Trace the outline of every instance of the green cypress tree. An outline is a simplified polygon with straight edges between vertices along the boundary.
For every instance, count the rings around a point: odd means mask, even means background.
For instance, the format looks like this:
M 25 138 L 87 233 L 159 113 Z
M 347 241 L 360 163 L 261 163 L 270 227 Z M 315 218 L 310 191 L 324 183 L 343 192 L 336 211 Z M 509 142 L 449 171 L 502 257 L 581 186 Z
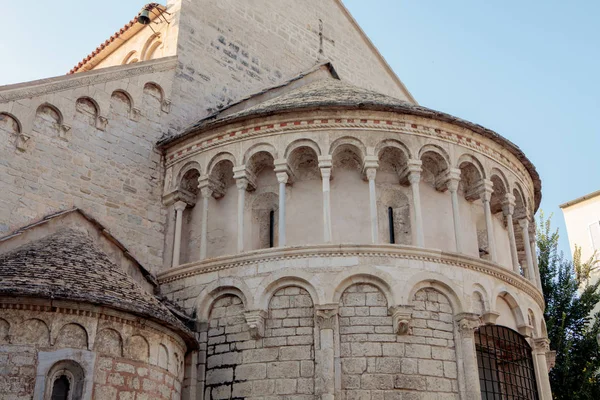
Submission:
M 551 228 L 551 217 L 545 220 L 543 212 L 539 213 L 537 241 L 539 268 L 546 305 L 544 316 L 552 349 L 556 351 L 556 364 L 550 373 L 550 380 L 554 398 L 561 400 L 600 400 L 600 351 L 597 337 L 600 332 L 600 312 L 592 316 L 593 310 L 600 301 L 600 280 L 590 283 L 590 273 L 599 266 L 593 257 L 582 263 L 580 250 L 576 251 L 573 262 L 566 259 L 558 250 L 559 231 Z

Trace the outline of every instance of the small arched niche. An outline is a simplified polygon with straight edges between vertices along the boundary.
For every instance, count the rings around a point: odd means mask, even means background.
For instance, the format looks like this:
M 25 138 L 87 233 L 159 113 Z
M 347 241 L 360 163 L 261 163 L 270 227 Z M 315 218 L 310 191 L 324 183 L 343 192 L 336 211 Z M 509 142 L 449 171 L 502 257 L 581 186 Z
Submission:
M 70 360 L 64 360 L 58 362 L 51 367 L 46 377 L 46 389 L 44 395 L 44 400 L 70 400 L 81 399 L 83 395 L 85 380 L 85 374 L 83 369 L 77 362 Z

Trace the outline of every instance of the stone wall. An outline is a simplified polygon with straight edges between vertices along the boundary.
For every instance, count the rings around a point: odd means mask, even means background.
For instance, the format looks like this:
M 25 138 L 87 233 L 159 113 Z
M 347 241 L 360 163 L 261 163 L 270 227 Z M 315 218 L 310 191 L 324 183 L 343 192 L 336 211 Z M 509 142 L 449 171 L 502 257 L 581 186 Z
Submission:
M 0 236 L 59 210 L 79 207 L 102 223 L 146 267 L 155 272 L 162 262 L 163 232 L 166 215 L 161 204 L 161 192 L 164 173 L 160 155 L 153 147 L 162 133 L 162 126 L 168 116 L 168 97 L 175 60 L 162 59 L 148 62 L 143 67 L 130 66 L 103 69 L 86 73 L 0 88 L 0 210 Z
M 239 297 L 228 295 L 220 298 L 213 304 L 210 315 L 207 342 L 205 386 L 205 399 L 221 399 L 236 398 L 257 399 L 266 396 L 283 396 L 299 400 L 313 398 L 314 388 L 314 311 L 312 301 L 308 293 L 294 286 L 279 290 L 271 299 L 264 329 L 264 338 L 252 339 L 244 314 L 244 306 Z
M 180 338 L 154 323 L 147 321 L 142 325 L 138 318 L 104 309 L 100 313 L 97 309 L 80 305 L 72 308 L 66 306 L 54 307 L 27 302 L 21 303 L 0 303 L 0 399 L 22 399 L 39 398 L 46 389 L 49 370 L 59 361 L 70 360 L 80 364 L 84 371 L 84 392 L 99 400 L 155 399 L 179 399 L 183 377 L 183 359 L 186 349 Z
M 174 86 L 176 95 L 173 102 L 178 105 L 171 129 L 177 130 L 231 103 L 259 90 L 279 84 L 313 67 L 316 63 L 325 59 L 332 60 L 341 78 L 357 85 L 382 92 L 403 99 L 413 99 L 361 32 L 339 1 L 335 0 L 313 0 L 300 2 L 285 0 L 275 2 L 263 0 L 249 3 L 231 0 L 221 1 L 198 1 L 182 0 L 181 15 L 175 17 L 179 24 L 178 53 L 180 64 Z M 319 40 L 320 22 L 323 27 L 323 53 L 319 54 Z

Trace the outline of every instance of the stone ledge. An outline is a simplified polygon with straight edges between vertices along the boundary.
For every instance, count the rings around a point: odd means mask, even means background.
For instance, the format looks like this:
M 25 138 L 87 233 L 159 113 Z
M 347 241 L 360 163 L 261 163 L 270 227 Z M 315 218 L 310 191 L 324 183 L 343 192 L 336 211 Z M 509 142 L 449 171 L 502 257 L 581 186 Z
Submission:
M 418 260 L 418 261 L 431 262 L 459 267 L 483 273 L 503 281 L 525 292 L 535 300 L 542 310 L 545 308 L 543 295 L 535 285 L 523 277 L 515 273 L 508 267 L 462 254 L 455 253 L 404 245 L 360 245 L 348 244 L 330 245 L 329 244 L 266 249 L 251 251 L 236 255 L 223 256 L 182 265 L 158 274 L 159 284 L 165 284 L 193 276 L 226 269 L 261 263 L 292 259 L 315 258 L 372 257 Z
M 68 75 L 3 86 L 0 86 L 0 103 L 14 101 L 25 98 L 33 97 L 49 93 L 67 90 L 130 77 L 175 69 L 177 64 L 177 58 L 174 56 L 162 58 L 124 66 L 118 66 L 103 68 L 87 72 L 83 72 L 72 75 Z

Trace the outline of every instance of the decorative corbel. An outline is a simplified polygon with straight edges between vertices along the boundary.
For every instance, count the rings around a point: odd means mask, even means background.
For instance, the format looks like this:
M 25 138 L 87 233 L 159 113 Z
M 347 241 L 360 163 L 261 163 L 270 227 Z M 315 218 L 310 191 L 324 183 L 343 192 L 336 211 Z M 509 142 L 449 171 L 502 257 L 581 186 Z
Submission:
M 336 317 L 339 311 L 339 304 L 326 304 L 322 305 L 315 305 L 315 314 L 316 326 L 320 329 L 334 329 L 336 324 Z
M 523 336 L 526 338 L 531 338 L 534 330 L 533 326 L 526 324 L 518 326 L 518 332 Z
M 500 313 L 493 311 L 486 311 L 488 312 L 484 312 L 481 316 L 481 320 L 483 324 L 488 325 L 495 325 L 497 320 L 500 315 Z
M 161 104 L 161 110 L 166 113 L 169 113 L 171 109 L 171 100 L 169 99 L 164 99 Z
M 397 335 L 408 335 L 412 334 L 412 326 L 411 322 L 412 318 L 412 313 L 414 306 L 410 305 L 399 305 L 390 309 L 392 314 L 393 324 L 394 330 Z
M 70 131 L 71 131 L 71 127 L 68 125 L 64 124 L 60 124 L 59 126 L 58 135 L 59 133 L 59 138 L 65 141 L 67 141 L 69 140 L 71 136 Z
M 18 151 L 24 152 L 28 150 L 31 146 L 33 141 L 31 140 L 31 136 L 21 133 L 22 134 L 18 134 L 16 142 L 16 147 Z
M 252 311 L 249 311 L 244 314 L 249 331 L 252 338 L 256 340 L 264 337 L 264 331 L 265 321 L 267 317 L 267 312 L 260 310 L 256 310 Z
M 98 130 L 105 131 L 106 128 L 108 123 L 108 119 L 106 117 L 99 115 L 98 115 L 95 122 L 95 125 Z
M 138 122 L 140 119 L 141 114 L 141 110 L 138 108 L 132 107 L 130 111 L 130 119 L 135 122 Z

